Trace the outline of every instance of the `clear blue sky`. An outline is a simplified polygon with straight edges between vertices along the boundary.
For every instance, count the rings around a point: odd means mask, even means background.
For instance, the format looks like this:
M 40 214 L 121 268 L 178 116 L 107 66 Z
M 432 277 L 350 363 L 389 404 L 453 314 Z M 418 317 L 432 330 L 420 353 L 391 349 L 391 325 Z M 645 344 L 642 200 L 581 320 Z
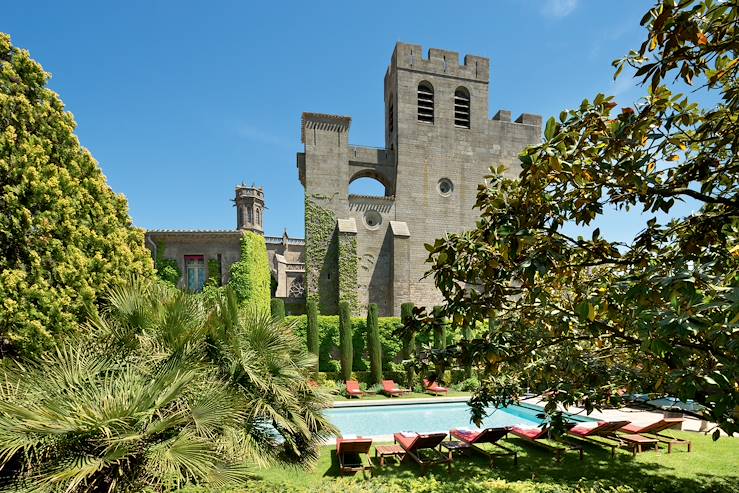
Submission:
M 617 95 L 620 102 L 630 103 L 643 92 L 626 77 L 613 82 L 610 61 L 637 47 L 644 37 L 638 22 L 652 1 L 514 0 L 468 2 L 415 1 L 351 2 L 142 1 L 111 2 L 38 0 L 31 2 L 8 2 L 1 11 L 0 30 L 10 34 L 15 45 L 27 49 L 53 76 L 49 86 L 59 93 L 78 123 L 78 136 L 99 162 L 113 189 L 126 195 L 135 224 L 143 228 L 235 229 L 235 216 L 231 202 L 234 185 L 242 181 L 264 185 L 267 203 L 266 234 L 279 235 L 286 226 L 291 235 L 303 237 L 303 193 L 295 165 L 295 153 L 301 150 L 298 121 L 303 110 L 352 116 L 350 142 L 362 145 L 383 146 L 383 77 L 396 41 L 491 57 L 490 116 L 500 109 L 541 114 L 546 118 L 601 91 Z M 633 216 L 611 214 L 600 226 L 606 236 L 624 240 L 640 228 Z

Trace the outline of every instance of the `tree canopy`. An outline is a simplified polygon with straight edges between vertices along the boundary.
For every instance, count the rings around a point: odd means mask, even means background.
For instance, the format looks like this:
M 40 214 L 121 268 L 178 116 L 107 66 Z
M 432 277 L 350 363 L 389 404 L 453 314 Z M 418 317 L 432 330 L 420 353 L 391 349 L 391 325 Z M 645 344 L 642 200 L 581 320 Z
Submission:
M 90 311 L 94 311 L 102 293 L 126 280 L 132 274 L 148 276 L 153 272 L 151 257 L 144 245 L 143 233 L 132 226 L 125 197 L 112 191 L 97 163 L 73 133 L 76 126 L 72 113 L 66 112 L 59 96 L 45 86 L 50 77 L 27 51 L 12 46 L 9 35 L 0 34 L 0 301 L 0 356 L 31 350 L 47 345 L 56 335 L 75 330 Z
M 475 362 L 487 376 L 473 403 L 473 417 L 478 419 L 487 404 L 515 401 L 527 388 L 545 396 L 549 413 L 559 404 L 583 402 L 588 410 L 634 392 L 653 392 L 695 400 L 706 407 L 706 415 L 730 433 L 737 430 L 739 329 L 739 163 L 736 152 L 739 146 L 738 9 L 736 2 L 660 0 L 642 19 L 647 38 L 637 50 L 614 62 L 615 78 L 627 67 L 646 92 L 634 105 L 618 106 L 613 96 L 599 94 L 547 121 L 542 143 L 524 150 L 519 157 L 522 169 L 518 179 L 508 179 L 496 168 L 479 188 L 476 206 L 482 214 L 475 230 L 447 236 L 429 247 L 432 276 L 447 301 L 440 316 L 451 316 L 455 327 L 494 318 L 487 336 L 446 349 L 441 357 Z M 605 212 L 642 210 L 643 229 L 628 243 L 610 241 L 595 225 Z M 683 217 L 674 212 L 676 203 L 686 201 L 695 204 L 695 212 Z M 567 234 L 573 223 L 590 230 L 586 237 Z M 417 320 L 430 326 L 432 316 L 417 312 Z M 671 219 L 660 220 L 659 210 Z

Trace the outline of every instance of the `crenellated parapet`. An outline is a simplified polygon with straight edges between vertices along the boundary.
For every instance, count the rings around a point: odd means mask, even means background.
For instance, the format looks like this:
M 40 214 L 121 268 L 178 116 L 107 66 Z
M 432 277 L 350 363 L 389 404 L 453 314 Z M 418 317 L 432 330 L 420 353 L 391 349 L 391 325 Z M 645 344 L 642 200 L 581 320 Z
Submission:
M 418 71 L 438 75 L 444 75 L 481 82 L 489 82 L 490 60 L 484 57 L 472 55 L 466 55 L 460 65 L 459 53 L 453 51 L 431 48 L 424 54 L 422 46 L 414 44 L 397 43 L 390 64 L 397 69 L 404 69 Z

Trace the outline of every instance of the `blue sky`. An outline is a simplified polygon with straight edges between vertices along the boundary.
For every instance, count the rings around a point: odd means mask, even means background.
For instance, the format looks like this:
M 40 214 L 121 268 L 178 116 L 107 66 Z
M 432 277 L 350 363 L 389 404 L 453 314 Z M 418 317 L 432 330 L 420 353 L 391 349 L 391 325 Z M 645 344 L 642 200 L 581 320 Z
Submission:
M 286 226 L 291 236 L 303 236 L 303 194 L 295 165 L 295 153 L 301 150 L 299 124 L 303 110 L 352 116 L 350 142 L 362 145 L 383 146 L 383 77 L 396 41 L 491 57 L 490 116 L 500 109 L 541 114 L 546 118 L 601 92 L 615 94 L 621 103 L 630 103 L 642 93 L 626 76 L 613 83 L 610 62 L 640 44 L 644 36 L 638 22 L 652 1 L 514 0 L 468 2 L 414 1 L 332 2 L 154 1 L 101 2 L 40 0 L 5 4 L 0 21 L 0 31 L 9 33 L 15 45 L 27 49 L 53 76 L 49 87 L 58 92 L 78 123 L 78 136 L 99 162 L 113 189 L 126 195 L 135 224 L 143 228 L 233 229 L 236 222 L 231 200 L 234 185 L 242 181 L 264 185 L 267 201 L 266 234 L 279 235 Z M 610 214 L 599 224 L 605 237 L 625 240 L 641 228 L 634 215 Z

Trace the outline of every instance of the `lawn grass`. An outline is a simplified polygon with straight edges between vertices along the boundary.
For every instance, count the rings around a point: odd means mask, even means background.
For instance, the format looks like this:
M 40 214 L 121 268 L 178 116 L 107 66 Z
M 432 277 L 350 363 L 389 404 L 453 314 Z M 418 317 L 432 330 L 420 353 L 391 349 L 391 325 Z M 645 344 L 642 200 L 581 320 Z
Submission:
M 714 443 L 711 438 L 698 433 L 674 431 L 672 435 L 693 441 L 693 452 L 687 453 L 684 447 L 676 447 L 672 454 L 645 452 L 634 457 L 627 450 L 618 450 L 614 459 L 610 459 L 610 449 L 584 443 L 585 459 L 579 462 L 577 452 L 568 452 L 561 463 L 556 463 L 546 450 L 534 447 L 515 437 L 507 437 L 503 443 L 519 452 L 519 465 L 514 467 L 512 459 L 499 459 L 494 469 L 489 467 L 487 460 L 477 455 L 456 457 L 450 475 L 444 467 L 438 467 L 430 472 L 433 484 L 445 489 L 422 489 L 418 491 L 471 491 L 466 488 L 473 483 L 497 479 L 506 482 L 528 481 L 533 483 L 534 492 L 547 485 L 574 489 L 580 482 L 602 482 L 607 485 L 625 485 L 634 488 L 626 491 L 739 491 L 739 438 L 724 437 Z M 333 446 L 323 448 L 318 463 L 312 471 L 306 471 L 276 467 L 259 470 L 257 474 L 262 480 L 289 491 L 291 487 L 320 491 L 383 491 L 383 484 L 406 480 L 410 482 L 420 475 L 420 469 L 411 461 L 398 464 L 391 461 L 383 468 L 375 467 L 374 478 L 365 480 L 359 475 L 337 484 L 338 488 L 332 490 L 329 483 L 336 482 L 339 472 Z M 607 489 L 590 491 L 618 491 Z M 498 491 L 524 491 L 516 489 Z

